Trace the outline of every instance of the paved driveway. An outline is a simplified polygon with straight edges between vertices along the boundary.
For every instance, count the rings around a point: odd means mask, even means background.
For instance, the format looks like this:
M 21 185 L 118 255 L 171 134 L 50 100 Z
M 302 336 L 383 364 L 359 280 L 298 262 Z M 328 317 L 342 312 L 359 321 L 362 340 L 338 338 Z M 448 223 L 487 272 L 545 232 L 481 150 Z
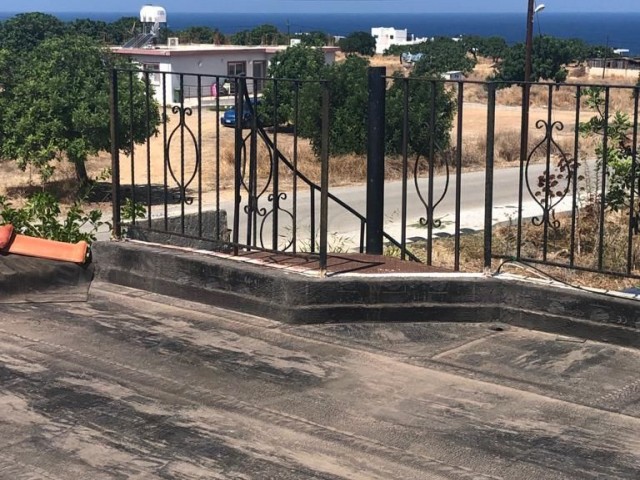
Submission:
M 543 479 L 636 478 L 640 469 L 640 351 L 498 325 L 440 324 L 385 324 L 294 326 L 105 284 L 93 284 L 90 302 L 0 305 L 0 478 L 5 479 L 340 479 Z

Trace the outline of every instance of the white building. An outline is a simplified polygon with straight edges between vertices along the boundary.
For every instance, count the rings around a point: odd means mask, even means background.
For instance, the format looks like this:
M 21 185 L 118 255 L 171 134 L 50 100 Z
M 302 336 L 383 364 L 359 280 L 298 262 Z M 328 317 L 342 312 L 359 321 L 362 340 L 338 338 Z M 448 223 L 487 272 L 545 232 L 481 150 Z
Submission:
M 181 98 L 185 99 L 198 97 L 198 75 L 206 75 L 200 78 L 200 97 L 213 97 L 217 96 L 216 81 L 221 83 L 224 79 L 242 74 L 248 77 L 266 78 L 269 63 L 275 54 L 286 49 L 286 46 L 244 46 L 222 45 L 179 45 L 177 39 L 169 38 L 169 45 L 155 46 L 147 46 L 143 48 L 131 48 L 117 47 L 112 49 L 114 53 L 127 56 L 146 70 L 152 72 L 150 79 L 155 88 L 155 99 L 162 104 L 165 99 L 168 104 L 180 102 Z M 338 47 L 323 47 L 325 61 L 328 65 L 334 62 Z M 258 89 L 263 88 L 259 80 L 256 84 Z M 251 90 L 254 82 L 249 80 L 248 85 Z M 166 92 L 164 100 L 162 92 Z
M 466 78 L 465 77 L 462 71 L 448 71 L 440 75 L 446 80 L 463 80 Z
M 408 33 L 407 29 L 399 30 L 392 27 L 375 27 L 371 29 L 371 34 L 376 41 L 376 54 L 383 54 L 387 49 L 393 45 L 411 45 L 423 42 L 429 40 L 426 38 L 414 37 L 408 38 Z

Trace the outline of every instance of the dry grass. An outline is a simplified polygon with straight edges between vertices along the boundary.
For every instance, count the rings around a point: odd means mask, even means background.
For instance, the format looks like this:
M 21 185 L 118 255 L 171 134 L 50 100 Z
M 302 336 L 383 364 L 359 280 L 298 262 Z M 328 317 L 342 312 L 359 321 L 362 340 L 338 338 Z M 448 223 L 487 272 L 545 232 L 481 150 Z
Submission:
M 27 197 L 35 192 L 43 190 L 43 184 L 41 176 L 34 168 L 30 167 L 23 171 L 16 166 L 15 162 L 5 161 L 2 164 L 3 175 L 0 184 L 0 194 L 9 198 L 14 206 L 19 206 L 23 205 Z M 77 196 L 77 182 L 75 178 L 75 168 L 68 162 L 63 160 L 56 165 L 52 176 L 46 184 L 46 188 L 55 194 L 60 200 L 63 205 L 72 203 Z M 107 169 L 111 167 L 111 159 L 109 154 L 103 153 L 89 159 L 86 164 L 88 175 L 92 178 L 97 178 Z
M 519 262 L 494 258 L 492 262 L 492 270 L 511 273 L 538 278 L 551 278 L 573 285 L 618 291 L 640 284 L 639 280 L 625 277 L 532 263 L 525 260 Z M 605 270 L 624 273 L 626 269 L 628 242 L 628 218 L 623 214 L 608 212 L 605 223 L 605 239 L 603 265 Z M 582 214 L 578 223 L 575 244 L 575 265 L 580 268 L 597 269 L 598 265 L 597 250 L 597 212 L 587 209 Z M 460 269 L 465 272 L 482 272 L 484 267 L 484 236 L 482 232 L 460 236 Z M 570 237 L 570 218 L 559 216 L 561 220 L 561 228 L 556 232 L 550 229 L 547 247 L 547 259 L 552 262 L 569 265 Z M 507 259 L 515 257 L 517 237 L 517 224 L 496 226 L 493 232 L 493 255 Z M 542 260 L 543 229 L 525 221 L 522 226 L 521 258 L 525 259 Z M 436 238 L 433 243 L 432 262 L 435 266 L 452 269 L 454 265 L 454 238 Z M 640 276 L 640 242 L 634 238 L 631 248 L 633 273 Z M 426 260 L 426 243 L 414 243 L 409 249 L 422 260 Z

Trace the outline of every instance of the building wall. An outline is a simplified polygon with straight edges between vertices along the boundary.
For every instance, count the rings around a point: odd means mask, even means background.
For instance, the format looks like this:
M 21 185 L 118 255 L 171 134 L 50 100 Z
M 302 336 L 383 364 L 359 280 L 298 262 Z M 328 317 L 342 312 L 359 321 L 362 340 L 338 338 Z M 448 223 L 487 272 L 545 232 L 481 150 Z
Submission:
M 371 34 L 376 40 L 376 53 L 381 54 L 392 45 L 401 44 L 405 44 L 407 41 L 407 29 L 399 30 L 388 27 L 375 27 L 371 29 Z
M 605 68 L 604 71 L 604 78 L 615 77 L 622 77 L 627 78 L 638 79 L 640 74 L 640 70 L 636 69 L 627 69 L 609 68 Z M 592 78 L 603 78 L 603 68 L 599 67 L 590 67 L 588 70 L 588 76 Z
M 218 50 L 205 49 L 201 50 L 184 51 L 177 54 L 170 49 L 152 50 L 148 53 L 134 52 L 130 54 L 133 60 L 150 71 L 159 73 L 151 74 L 150 78 L 155 90 L 155 99 L 161 104 L 166 100 L 167 104 L 179 103 L 181 92 L 185 99 L 198 97 L 198 75 L 204 75 L 200 81 L 200 95 L 204 97 L 214 96 L 213 86 L 217 81 L 221 83 L 229 76 L 229 63 L 234 62 L 244 64 L 246 77 L 263 77 L 273 56 L 280 50 L 276 49 L 229 49 L 222 48 Z M 324 49 L 324 55 L 325 63 L 330 64 L 335 61 L 335 49 Z M 256 63 L 261 61 L 263 65 L 263 71 L 259 72 Z M 248 83 L 250 93 L 252 93 L 253 81 Z M 166 91 L 166 98 L 163 100 L 163 91 Z M 166 85 L 163 90 L 163 79 Z M 160 73 L 166 72 L 166 76 Z

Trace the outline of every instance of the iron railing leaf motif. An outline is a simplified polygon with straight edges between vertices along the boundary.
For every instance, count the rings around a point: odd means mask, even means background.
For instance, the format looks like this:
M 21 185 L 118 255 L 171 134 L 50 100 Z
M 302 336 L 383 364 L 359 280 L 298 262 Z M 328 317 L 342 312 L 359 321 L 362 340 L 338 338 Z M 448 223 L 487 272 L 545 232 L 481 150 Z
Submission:
M 544 129 L 544 136 L 530 151 L 526 160 L 525 171 L 525 180 L 527 189 L 531 197 L 539 206 L 542 211 L 541 216 L 536 216 L 531 219 L 532 224 L 536 226 L 546 225 L 555 230 L 559 229 L 561 225 L 559 220 L 555 216 L 555 209 L 570 193 L 574 171 L 577 167 L 574 159 L 568 157 L 553 137 L 553 131 L 563 131 L 564 125 L 560 120 L 550 123 L 541 119 L 536 122 L 536 129 Z M 546 153 L 547 163 L 544 172 L 532 175 L 532 160 L 545 144 L 547 149 Z M 558 153 L 559 158 L 552 170 L 551 159 L 551 148 Z
M 187 196 L 187 190 L 196 177 L 199 169 L 201 168 L 201 158 L 199 145 L 195 135 L 189 126 L 186 121 L 186 117 L 190 116 L 194 113 L 191 108 L 178 106 L 172 106 L 172 112 L 179 115 L 179 121 L 169 135 L 165 147 L 165 161 L 169 172 L 173 180 L 178 187 L 179 191 L 177 195 L 177 200 L 182 203 L 189 205 L 193 204 L 193 197 Z M 184 137 L 186 132 L 191 142 L 192 142 L 195 154 L 195 161 L 193 166 L 193 170 L 189 175 L 185 175 L 185 149 L 186 143 Z M 180 159 L 179 172 L 174 164 L 171 154 L 171 147 L 174 137 L 179 133 L 180 135 Z
M 444 155 L 443 162 L 445 169 L 444 178 L 445 176 L 445 183 L 439 197 L 435 200 L 432 199 L 430 204 L 428 194 L 426 199 L 421 189 L 420 182 L 420 167 L 423 162 L 421 157 L 417 158 L 414 165 L 414 183 L 419 200 L 425 208 L 425 216 L 419 219 L 420 225 L 424 227 L 439 228 L 443 227 L 441 219 L 434 218 L 434 214 L 435 210 L 445 198 L 449 188 L 450 178 L 450 167 L 448 158 Z M 435 160 L 425 159 L 429 168 L 429 177 L 432 178 L 434 170 L 432 163 Z M 428 189 L 433 193 L 433 181 L 430 180 Z

